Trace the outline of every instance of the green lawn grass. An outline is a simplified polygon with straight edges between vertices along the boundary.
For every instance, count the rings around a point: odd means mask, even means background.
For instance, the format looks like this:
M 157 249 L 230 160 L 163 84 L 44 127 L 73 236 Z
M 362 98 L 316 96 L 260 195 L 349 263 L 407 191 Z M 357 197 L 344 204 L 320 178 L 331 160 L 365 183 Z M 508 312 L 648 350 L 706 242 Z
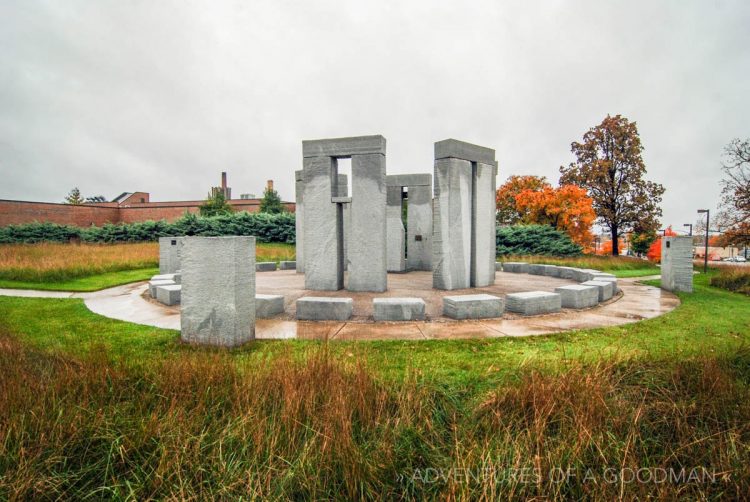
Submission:
M 501 382 L 529 366 L 544 367 L 554 371 L 572 362 L 588 362 L 615 357 L 625 359 L 642 357 L 671 358 L 698 354 L 728 352 L 750 343 L 750 302 L 744 296 L 708 286 L 706 276 L 698 275 L 694 294 L 680 294 L 682 304 L 674 311 L 658 318 L 621 326 L 532 337 L 462 340 L 334 342 L 327 345 L 331 353 L 342 358 L 361 357 L 382 376 L 391 379 L 402 379 L 407 373 L 416 372 L 424 379 L 438 381 L 445 385 L 481 390 Z M 79 354 L 93 347 L 105 347 L 109 355 L 128 364 L 178 353 L 206 350 L 180 345 L 177 331 L 163 330 L 109 319 L 90 313 L 81 300 L 63 299 L 58 300 L 0 297 L 0 325 L 16 335 L 23 341 L 45 350 L 59 350 L 71 354 Z M 256 341 L 231 353 L 240 365 L 254 365 L 282 353 L 301 358 L 322 344 L 314 341 Z
M 147 280 L 159 273 L 158 267 L 112 272 L 84 277 L 59 281 L 32 282 L 30 281 L 19 281 L 0 279 L 0 288 L 41 290 L 50 291 L 91 292 L 125 284 Z

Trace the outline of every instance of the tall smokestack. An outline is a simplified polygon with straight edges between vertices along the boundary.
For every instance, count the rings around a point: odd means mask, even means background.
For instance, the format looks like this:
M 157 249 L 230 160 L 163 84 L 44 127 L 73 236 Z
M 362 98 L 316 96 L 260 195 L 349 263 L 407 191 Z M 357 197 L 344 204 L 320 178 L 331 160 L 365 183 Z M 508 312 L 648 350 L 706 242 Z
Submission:
M 268 180 L 267 183 L 267 190 L 272 191 L 273 189 L 273 180 Z
M 221 175 L 221 186 L 222 190 L 226 193 L 227 183 L 227 174 L 226 172 L 222 172 Z

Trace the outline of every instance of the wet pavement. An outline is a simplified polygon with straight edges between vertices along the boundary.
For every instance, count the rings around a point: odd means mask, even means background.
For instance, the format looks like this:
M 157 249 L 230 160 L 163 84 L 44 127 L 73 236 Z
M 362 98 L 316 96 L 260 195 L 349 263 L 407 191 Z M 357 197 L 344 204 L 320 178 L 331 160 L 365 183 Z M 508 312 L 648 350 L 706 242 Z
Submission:
M 308 291 L 304 289 L 304 276 L 293 271 L 257 273 L 257 293 L 284 295 L 286 312 L 272 319 L 257 319 L 256 324 L 256 339 L 376 340 L 410 340 L 488 338 L 507 336 L 527 336 L 626 324 L 663 315 L 679 306 L 679 299 L 673 294 L 638 283 L 642 278 L 619 280 L 620 294 L 608 302 L 587 310 L 564 310 L 559 313 L 528 317 L 507 313 L 501 318 L 473 321 L 457 321 L 441 316 L 443 296 L 483 293 L 498 295 L 530 290 L 553 291 L 556 286 L 574 283 L 568 280 L 534 275 L 497 272 L 495 285 L 489 287 L 449 291 L 433 290 L 431 272 L 413 272 L 405 274 L 388 274 L 389 290 L 384 293 L 356 293 L 343 290 L 335 292 Z M 179 307 L 167 307 L 143 297 L 147 283 L 134 283 L 91 293 L 77 293 L 0 289 L 0 295 L 45 298 L 81 298 L 91 311 L 106 317 L 156 327 L 180 330 Z M 354 301 L 354 316 L 348 322 L 295 321 L 295 301 L 302 296 L 351 297 Z M 423 322 L 373 322 L 372 317 L 372 299 L 377 297 L 418 297 L 425 300 L 427 320 Z

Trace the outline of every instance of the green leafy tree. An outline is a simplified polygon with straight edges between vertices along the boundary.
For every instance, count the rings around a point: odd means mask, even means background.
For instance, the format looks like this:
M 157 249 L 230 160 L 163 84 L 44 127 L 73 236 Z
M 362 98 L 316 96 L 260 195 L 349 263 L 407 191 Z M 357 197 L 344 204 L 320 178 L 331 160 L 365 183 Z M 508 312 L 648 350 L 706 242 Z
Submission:
M 578 159 L 567 167 L 561 166 L 561 184 L 574 184 L 586 189 L 593 200 L 595 212 L 600 223 L 610 230 L 613 244 L 611 253 L 616 257 L 619 253 L 618 238 L 627 232 L 654 225 L 662 214 L 660 203 L 665 190 L 662 185 L 645 180 L 646 168 L 641 155 L 642 147 L 636 124 L 619 115 L 612 117 L 608 115 L 600 124 L 586 132 L 581 143 L 575 142 L 571 143 L 571 151 Z
M 267 187 L 264 192 L 264 195 L 261 201 L 259 210 L 261 213 L 278 214 L 285 212 L 286 210 L 277 191 L 270 187 Z
M 233 211 L 231 205 L 226 200 L 223 192 L 217 190 L 214 194 L 209 193 L 205 202 L 200 206 L 199 211 L 201 216 L 215 216 L 227 214 L 231 214 Z
M 81 205 L 85 202 L 83 197 L 78 187 L 74 187 L 65 198 L 65 203 L 73 205 Z
M 656 233 L 650 232 L 652 233 L 633 233 L 630 241 L 631 245 L 631 249 L 635 254 L 639 256 L 643 256 L 647 253 L 653 242 L 655 242 L 658 237 Z

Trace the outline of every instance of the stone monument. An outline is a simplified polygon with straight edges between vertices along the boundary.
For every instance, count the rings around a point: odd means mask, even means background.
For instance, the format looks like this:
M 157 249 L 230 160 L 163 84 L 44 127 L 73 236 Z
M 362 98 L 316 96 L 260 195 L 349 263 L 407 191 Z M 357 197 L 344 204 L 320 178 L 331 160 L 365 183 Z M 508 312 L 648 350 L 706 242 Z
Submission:
M 384 292 L 387 287 L 386 254 L 386 140 L 381 136 L 356 137 L 303 141 L 303 248 L 305 288 L 312 290 L 339 290 L 344 288 L 344 270 L 348 268 L 348 290 L 359 291 Z M 341 196 L 337 159 L 351 158 L 352 192 L 350 196 Z M 349 232 L 345 231 L 345 209 L 347 205 L 351 221 Z
M 661 243 L 661 287 L 667 291 L 678 292 L 693 292 L 693 248 L 692 237 L 688 236 L 663 236 Z
M 234 347 L 254 339 L 256 311 L 255 296 L 255 237 L 186 237 L 182 251 L 181 339 L 189 343 Z
M 445 290 L 487 286 L 494 283 L 496 247 L 495 224 L 495 197 L 497 166 L 495 150 L 451 139 L 435 143 L 433 242 L 433 287 Z
M 387 237 L 388 271 L 393 272 L 402 272 L 408 270 L 432 270 L 432 176 L 428 174 L 386 175 L 387 195 Z M 405 229 L 402 219 L 404 201 L 406 201 L 406 214 L 407 228 Z
M 184 237 L 159 237 L 159 274 L 172 274 L 178 272 L 181 267 L 181 251 L 184 241 Z

